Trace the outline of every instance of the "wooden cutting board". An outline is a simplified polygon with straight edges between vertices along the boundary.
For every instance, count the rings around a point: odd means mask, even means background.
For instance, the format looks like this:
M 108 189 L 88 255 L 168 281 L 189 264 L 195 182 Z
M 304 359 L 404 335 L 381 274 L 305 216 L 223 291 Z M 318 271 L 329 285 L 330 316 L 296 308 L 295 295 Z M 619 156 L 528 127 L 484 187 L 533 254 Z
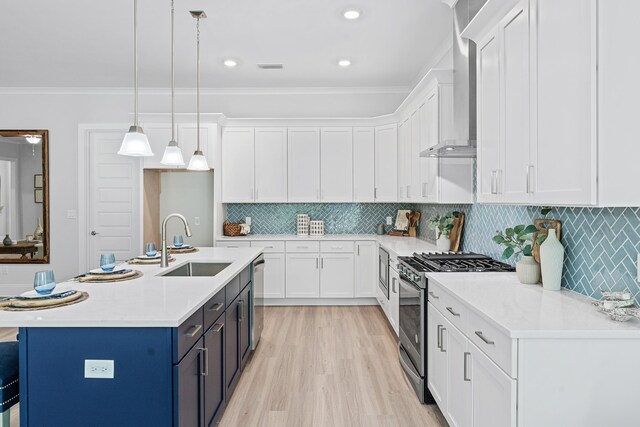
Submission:
M 461 242 L 464 225 L 465 219 L 465 214 L 461 212 L 454 218 L 453 223 L 453 229 L 451 230 L 450 237 L 451 242 L 450 251 L 457 252 L 461 250 Z

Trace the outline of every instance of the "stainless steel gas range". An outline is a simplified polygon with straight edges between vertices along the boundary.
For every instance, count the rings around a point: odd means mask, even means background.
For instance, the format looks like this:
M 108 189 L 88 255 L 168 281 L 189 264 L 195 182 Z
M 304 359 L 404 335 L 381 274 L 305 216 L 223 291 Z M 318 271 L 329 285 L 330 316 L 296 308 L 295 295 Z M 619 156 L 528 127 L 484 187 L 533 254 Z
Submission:
M 488 256 L 472 253 L 451 253 L 426 253 L 418 254 L 408 257 L 399 257 L 398 269 L 400 277 L 399 347 L 400 362 L 405 374 L 422 403 L 435 403 L 427 387 L 426 377 L 428 358 L 426 353 L 427 331 L 427 303 L 428 283 L 426 272 L 506 272 L 515 270 L 511 266 L 492 259 Z

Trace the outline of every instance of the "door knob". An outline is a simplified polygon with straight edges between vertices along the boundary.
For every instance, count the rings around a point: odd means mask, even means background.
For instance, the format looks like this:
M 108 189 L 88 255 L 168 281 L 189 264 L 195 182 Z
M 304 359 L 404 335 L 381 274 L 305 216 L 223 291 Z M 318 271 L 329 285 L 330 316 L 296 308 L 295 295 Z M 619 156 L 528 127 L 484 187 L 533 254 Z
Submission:
M 101 234 L 95 231 L 91 231 L 91 235 L 94 236 L 99 235 L 97 234 Z

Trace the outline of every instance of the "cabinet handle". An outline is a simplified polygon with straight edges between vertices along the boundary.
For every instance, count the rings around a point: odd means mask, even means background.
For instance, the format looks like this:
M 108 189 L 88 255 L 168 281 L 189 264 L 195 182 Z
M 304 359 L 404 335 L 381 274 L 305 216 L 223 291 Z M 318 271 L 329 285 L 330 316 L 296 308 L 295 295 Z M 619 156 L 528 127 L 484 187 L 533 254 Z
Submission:
M 324 258 L 322 258 L 324 257 L 320 258 L 320 268 L 323 269 L 324 267 Z
M 427 197 L 427 190 L 428 182 L 424 182 L 422 185 L 422 198 Z
M 224 304 L 220 303 L 217 303 L 208 308 L 207 311 L 212 312 L 216 312 L 220 310 L 220 309 L 224 307 Z
M 398 278 L 394 277 L 392 279 L 392 291 L 393 293 L 397 293 L 396 288 L 396 283 L 397 279 Z
M 213 332 L 219 333 L 223 328 L 224 326 L 224 324 L 223 324 L 217 323 L 219 324 L 215 324 L 213 328 L 212 327 Z
M 438 349 L 442 350 L 442 343 L 441 330 L 443 326 L 441 325 L 437 325 L 437 345 Z
M 377 199 L 377 188 L 374 188 L 374 199 Z
M 198 349 L 201 353 L 204 360 L 204 361 L 203 365 L 202 363 L 203 369 L 200 374 L 203 376 L 208 376 L 209 374 L 209 363 L 208 352 L 208 348 L 198 348 Z
M 444 332 L 447 330 L 443 325 L 440 330 L 440 336 L 439 334 L 440 340 L 440 348 L 441 352 L 445 352 L 447 351 L 445 347 L 444 346 Z
M 495 170 L 491 172 L 491 194 L 497 194 L 497 170 Z
M 468 352 L 464 352 L 464 357 L 463 361 L 464 365 L 464 370 L 463 377 L 464 381 L 468 381 L 469 382 L 472 380 L 470 379 L 472 378 L 468 377 L 468 359 L 471 354 Z
M 185 334 L 183 335 L 191 338 L 195 337 L 199 330 L 200 331 L 202 329 L 202 325 L 192 325 L 187 332 L 183 333 Z
M 528 165 L 527 168 L 527 193 L 531 194 L 534 192 L 532 186 L 532 175 L 533 165 Z
M 357 245 L 357 256 L 360 256 L 360 245 Z
M 453 307 L 446 307 L 446 310 L 450 312 L 453 316 L 458 317 L 460 317 L 460 313 L 456 313 L 452 308 Z
M 316 269 L 320 268 L 319 267 L 319 260 L 320 259 L 316 258 Z
M 484 336 L 482 331 L 475 331 L 475 335 L 476 335 L 484 342 L 489 345 L 494 345 L 495 343 L 494 341 L 490 340 Z
M 243 300 L 239 300 L 238 303 L 238 319 L 240 322 L 244 322 L 245 318 L 244 307 L 244 302 Z
M 439 300 L 439 296 L 437 296 L 433 291 L 429 291 L 428 293 L 432 298 L 433 299 L 437 300 L 438 298 Z

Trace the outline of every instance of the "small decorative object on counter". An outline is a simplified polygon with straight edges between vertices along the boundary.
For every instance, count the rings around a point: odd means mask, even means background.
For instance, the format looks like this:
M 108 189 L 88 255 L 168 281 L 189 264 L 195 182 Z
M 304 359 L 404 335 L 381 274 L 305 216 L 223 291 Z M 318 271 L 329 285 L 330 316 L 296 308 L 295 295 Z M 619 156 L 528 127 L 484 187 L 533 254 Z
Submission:
M 308 236 L 309 234 L 309 224 L 310 220 L 309 215 L 305 214 L 298 214 L 297 217 L 297 235 L 300 236 Z
M 421 215 L 421 213 L 417 211 L 413 211 L 411 212 L 406 214 L 408 221 L 409 224 L 408 229 L 408 236 L 411 237 L 416 237 L 417 235 L 417 226 L 419 222 Z
M 146 243 L 145 248 L 145 253 L 147 257 L 155 257 L 157 254 L 157 248 L 155 243 L 153 242 L 151 243 Z
M 502 254 L 502 259 L 507 259 L 522 254 L 522 258 L 516 263 L 516 271 L 518 279 L 522 284 L 537 284 L 540 280 L 541 275 L 540 266 L 532 256 L 533 234 L 539 230 L 533 225 L 526 225 L 521 224 L 514 227 L 507 228 L 504 232 L 498 231 L 493 238 L 494 242 L 500 245 L 506 246 Z
M 173 240 L 173 244 L 175 248 L 181 248 L 184 244 L 183 236 L 181 235 L 174 235 Z
M 40 271 L 35 273 L 34 282 L 34 288 L 37 294 L 42 295 L 47 295 L 51 293 L 56 286 L 55 278 L 54 273 L 51 269 L 46 271 Z
M 630 320 L 633 317 L 640 318 L 640 310 L 635 305 L 631 293 L 628 289 L 624 291 L 607 291 L 601 290 L 602 300 L 593 302 L 593 304 L 597 310 L 609 316 L 612 320 L 621 322 Z
M 101 269 L 105 272 L 109 272 L 113 271 L 116 265 L 116 261 L 115 256 L 112 252 L 107 254 L 101 254 L 100 261 L 100 265 Z
M 453 211 L 455 212 L 450 212 L 443 215 L 434 215 L 429 220 L 429 228 L 436 232 L 436 242 L 437 250 L 447 252 L 451 250 L 451 242 L 450 235 L 454 225 L 454 218 L 458 216 L 459 212 Z
M 226 220 L 223 224 L 223 233 L 225 236 L 234 237 L 242 235 L 242 227 L 241 227 L 243 223 L 232 223 Z
M 553 229 L 549 229 L 548 236 L 540 246 L 540 253 L 543 288 L 546 290 L 551 290 L 558 291 L 561 287 L 561 283 L 565 251 L 563 246 L 557 238 L 556 235 L 556 230 L 552 228 Z
M 309 223 L 310 233 L 308 233 L 312 236 L 324 236 L 325 232 L 325 224 L 323 220 L 311 220 Z
M 548 214 L 554 209 L 551 207 L 545 207 L 541 208 L 541 218 L 534 220 L 533 224 L 539 229 L 534 235 L 534 243 L 532 247 L 532 252 L 535 259 L 540 264 L 540 246 L 544 241 L 548 235 L 548 231 L 552 228 L 556 230 L 556 236 L 560 241 L 561 237 L 561 227 L 562 229 L 561 221 L 547 218 Z
M 376 233 L 379 235 L 384 235 L 385 233 L 385 225 L 382 223 L 381 223 L 377 225 Z
M 10 238 L 9 234 L 6 234 L 5 239 L 4 237 L 3 243 L 5 246 L 9 246 L 13 243 L 11 238 Z
M 38 217 L 37 222 L 36 228 L 34 232 L 34 239 L 37 240 L 41 240 L 43 239 L 44 231 L 40 217 Z
M 240 226 L 240 234 L 243 235 L 247 235 L 249 234 L 251 229 L 250 225 L 249 225 L 245 223 L 241 223 Z

